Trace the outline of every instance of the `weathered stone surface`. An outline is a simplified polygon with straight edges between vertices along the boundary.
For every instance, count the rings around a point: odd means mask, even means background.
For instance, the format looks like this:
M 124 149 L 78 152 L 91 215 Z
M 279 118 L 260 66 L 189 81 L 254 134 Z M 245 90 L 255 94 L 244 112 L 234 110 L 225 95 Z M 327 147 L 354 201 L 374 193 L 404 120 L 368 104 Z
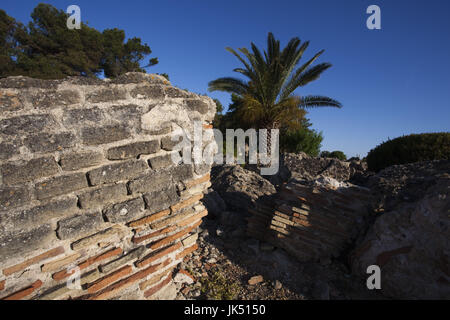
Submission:
M 65 296 L 76 297 L 82 294 L 83 290 L 72 289 L 68 287 L 66 281 L 65 283 L 60 284 L 45 291 L 37 297 L 36 296 L 36 300 L 52 300 L 61 299 L 65 297 Z M 88 283 L 93 281 L 100 277 L 100 272 L 96 269 L 94 269 L 85 273 L 81 275 L 80 280 L 80 284 L 82 287 Z
M 179 201 L 179 197 L 176 191 L 176 188 L 172 186 L 165 190 L 150 192 L 145 194 L 144 197 L 147 209 L 149 210 L 149 213 L 154 213 L 168 208 Z
M 187 92 L 183 90 L 173 87 L 165 87 L 165 93 L 167 97 L 172 98 L 186 98 L 190 96 L 191 95 Z
M 197 100 L 199 99 L 195 100 L 186 100 L 186 102 L 187 106 L 190 110 L 199 112 L 201 114 L 205 114 L 208 112 L 209 108 L 208 104 L 201 100 Z
M 57 234 L 59 239 L 63 240 L 75 238 L 79 238 L 90 233 L 91 232 L 96 230 L 103 222 L 103 220 L 100 212 L 95 212 L 91 213 L 86 213 L 67 218 L 59 221 L 58 224 Z
M 47 90 L 30 95 L 29 100 L 31 104 L 32 104 L 34 108 L 38 108 L 49 109 L 57 107 L 64 107 L 69 105 L 76 104 L 80 102 L 80 96 L 78 91 L 68 90 L 53 90 L 51 91 Z
M 87 108 L 75 109 L 65 110 L 63 117 L 63 123 L 67 126 L 77 125 L 84 124 L 97 124 L 104 119 L 104 114 L 102 110 L 97 107 Z
M 100 271 L 103 273 L 108 273 L 124 265 L 129 262 L 137 259 L 141 257 L 141 256 L 146 250 L 145 246 L 141 246 L 137 248 L 136 248 L 120 257 L 106 264 L 100 266 Z
M 47 152 L 60 151 L 66 148 L 72 147 L 75 143 L 75 136 L 71 133 L 66 132 L 62 133 L 54 134 L 43 133 L 30 136 L 24 139 L 24 144 L 33 152 Z
M 68 171 L 74 171 L 83 168 L 94 166 L 102 162 L 104 156 L 99 152 L 92 151 L 94 152 L 76 152 L 66 153 L 62 155 L 60 160 L 60 164 L 63 170 Z
M 46 89 L 55 89 L 60 82 L 60 80 L 45 80 L 33 78 L 22 76 L 14 76 L 12 77 L 4 78 L 0 79 L 0 88 L 13 88 L 20 89 L 32 87 Z
M 118 227 L 114 226 L 109 228 L 105 229 L 93 234 L 86 237 L 78 240 L 72 243 L 71 246 L 73 250 L 80 250 L 93 245 L 97 245 L 101 242 L 117 236 L 120 236 L 122 234 L 122 230 Z
M 12 208 L 23 206 L 31 199 L 31 195 L 29 191 L 26 187 L 6 187 L 0 186 L 0 210 L 8 210 Z
M 67 175 L 51 178 L 44 181 L 36 184 L 35 187 L 36 196 L 39 200 L 53 197 L 61 195 L 70 193 L 83 188 L 88 187 L 87 179 L 85 173 L 75 173 L 73 174 Z
M 123 74 L 113 79 L 111 79 L 111 83 L 118 84 L 144 83 L 159 84 L 170 84 L 170 83 L 167 79 L 160 75 L 154 74 L 149 74 L 141 72 L 129 72 L 124 74 Z
M 193 178 L 193 168 L 192 164 L 179 164 L 181 165 L 176 166 L 171 169 L 172 177 L 174 182 L 185 181 Z
M 40 158 L 33 159 L 27 162 L 13 163 L 8 163 L 4 164 L 1 168 L 1 172 L 3 177 L 3 183 L 9 185 L 20 184 L 24 182 L 31 181 L 35 179 L 41 178 L 53 175 L 59 173 L 59 168 L 54 158 L 52 157 L 42 157 Z
M 209 172 L 210 172 L 211 168 L 211 164 L 201 163 L 199 164 L 194 164 L 194 172 L 198 175 L 203 175 Z
M 145 86 L 138 86 L 131 91 L 130 93 L 133 98 L 144 99 L 151 99 L 160 100 L 164 99 L 164 91 L 162 87 L 161 86 L 153 85 L 147 85 Z
M 6 230 L 18 230 L 31 229 L 35 226 L 41 225 L 49 222 L 51 219 L 56 218 L 63 217 L 78 210 L 76 197 L 70 197 L 53 201 L 28 209 L 19 211 L 6 215 L 4 214 L 0 215 L 0 225 Z
M 9 234 L 5 235 L 0 238 L 0 257 L 2 257 L 2 261 L 6 261 L 13 258 L 18 257 L 35 250 L 41 248 L 45 248 L 49 242 L 56 238 L 54 232 L 49 224 L 45 224 L 34 229 L 30 231 Z
M 167 186 L 171 181 L 171 175 L 169 171 L 165 170 L 159 171 L 151 171 L 129 182 L 128 186 L 130 191 L 134 194 L 135 193 L 142 193 L 161 190 Z
M 158 152 L 160 149 L 160 144 L 158 140 L 152 140 L 150 141 L 146 141 L 133 143 L 117 147 L 112 148 L 107 151 L 107 158 L 111 160 L 121 160 L 125 159 L 134 158 L 142 154 L 150 154 Z
M 24 108 L 24 102 L 22 97 L 18 94 L 12 91 L 8 90 L 0 90 L 0 112 L 12 111 L 16 111 Z
M 218 192 L 229 208 L 248 210 L 246 209 L 254 207 L 254 203 L 259 197 L 270 195 L 276 192 L 275 187 L 269 182 L 254 172 L 245 169 L 238 165 L 225 165 L 221 166 L 217 166 L 212 169 L 212 188 Z
M 118 125 L 109 125 L 102 127 L 86 127 L 81 130 L 81 135 L 83 142 L 87 145 L 97 145 L 104 144 L 125 139 L 130 137 L 130 133 L 128 129 L 124 126 Z
M 180 142 L 182 138 L 182 136 L 176 136 L 172 137 L 170 134 L 170 136 L 166 136 L 162 138 L 161 139 L 161 145 L 162 149 L 169 151 L 182 149 L 181 148 L 175 149 L 176 147 Z
M 125 180 L 132 179 L 136 177 L 148 168 L 144 160 L 130 160 L 129 161 L 112 164 L 97 168 L 90 171 L 88 173 L 89 180 L 92 185 L 97 185 L 105 183 L 114 182 Z
M 142 128 L 147 134 L 152 135 L 163 135 L 171 133 L 172 129 L 168 123 L 159 128 L 150 128 L 149 126 L 145 126 Z
M 8 159 L 14 156 L 19 154 L 20 152 L 19 148 L 20 148 L 22 144 L 21 141 L 15 141 L 13 142 L 1 142 L 0 145 L 0 160 L 3 160 Z
M 109 208 L 104 211 L 104 214 L 109 222 L 114 222 L 112 223 L 121 222 L 125 222 L 130 221 L 139 217 L 143 214 L 144 210 L 144 201 L 140 196 L 139 198 L 132 199 L 125 202 L 120 203 L 116 204 Z
M 176 164 L 176 163 L 173 162 L 171 154 L 167 154 L 163 155 L 157 156 L 149 159 L 149 163 L 151 167 L 153 170 L 157 170 L 163 168 L 167 168 L 172 166 Z
M 127 92 L 123 89 L 116 87 L 118 88 L 106 88 L 100 89 L 87 95 L 85 100 L 92 103 L 96 103 L 114 101 L 126 99 Z
M 7 135 L 16 135 L 22 133 L 27 133 L 25 134 L 34 133 L 38 133 L 44 130 L 50 129 L 56 125 L 56 123 L 52 115 L 47 114 L 45 115 L 40 114 L 36 115 L 26 115 L 0 120 L 0 133 Z
M 99 187 L 85 192 L 79 195 L 79 202 L 82 208 L 87 208 L 85 209 L 93 208 L 117 201 L 124 198 L 127 194 L 127 190 L 126 185 L 122 183 L 123 184 L 115 184 L 107 186 Z
M 369 230 L 363 241 L 359 244 L 353 253 L 353 271 L 358 274 L 367 277 L 367 267 L 371 265 L 378 265 L 381 269 L 381 292 L 386 296 L 397 299 L 448 299 L 450 292 L 449 278 L 450 274 L 450 220 L 449 216 L 450 204 L 449 198 L 450 178 L 448 169 L 450 162 L 448 161 L 434 165 L 434 170 L 430 171 L 426 177 L 420 174 L 423 164 L 415 164 L 391 167 L 387 170 L 379 173 L 380 177 L 384 177 L 384 183 L 400 186 L 403 190 L 391 195 L 395 198 L 403 196 L 405 191 L 409 190 L 409 198 L 405 200 L 392 201 L 388 203 L 390 210 L 379 216 Z M 412 174 L 399 181 L 396 179 L 396 175 L 408 171 Z M 422 184 L 413 183 L 417 179 L 422 180 Z M 434 183 L 424 183 L 430 178 Z M 394 175 L 389 177 L 388 172 Z
M 143 107 L 137 105 L 131 104 L 126 105 L 119 105 L 113 106 L 108 110 L 109 115 L 114 119 L 122 123 L 124 122 L 128 122 L 128 125 L 135 127 L 140 127 L 140 117 L 143 112 Z

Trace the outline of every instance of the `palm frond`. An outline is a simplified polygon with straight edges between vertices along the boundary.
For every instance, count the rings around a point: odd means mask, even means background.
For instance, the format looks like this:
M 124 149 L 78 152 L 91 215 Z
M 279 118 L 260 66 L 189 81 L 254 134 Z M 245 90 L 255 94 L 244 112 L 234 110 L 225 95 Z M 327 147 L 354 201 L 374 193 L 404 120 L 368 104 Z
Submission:
M 238 95 L 244 95 L 248 90 L 248 86 L 243 80 L 236 78 L 228 77 L 224 77 L 212 81 L 208 83 L 208 89 L 210 92 L 215 91 L 222 91 L 227 92 L 234 93 Z
M 328 97 L 324 96 L 315 96 L 311 95 L 309 96 L 301 97 L 300 100 L 299 107 L 305 108 L 320 107 L 334 107 L 341 108 L 342 104 L 338 101 Z

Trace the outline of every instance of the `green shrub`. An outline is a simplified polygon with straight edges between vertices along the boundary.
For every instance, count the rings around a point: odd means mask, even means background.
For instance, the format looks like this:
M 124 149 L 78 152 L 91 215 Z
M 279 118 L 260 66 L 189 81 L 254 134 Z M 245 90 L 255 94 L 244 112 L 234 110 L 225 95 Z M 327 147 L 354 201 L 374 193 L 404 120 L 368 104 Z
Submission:
M 334 158 L 338 159 L 342 161 L 346 161 L 347 160 L 347 156 L 341 151 L 335 151 L 331 152 L 327 151 L 322 151 L 320 155 L 321 157 L 328 158 Z
M 209 277 L 205 277 L 200 279 L 201 287 L 201 293 L 209 300 L 235 300 L 241 289 L 238 283 L 232 283 L 228 280 L 225 277 L 220 271 L 217 271 Z
M 311 156 L 318 156 L 323 138 L 322 133 L 317 131 L 306 128 L 303 128 L 295 130 L 289 130 L 285 132 L 280 132 L 280 149 L 282 152 L 295 153 L 304 152 Z
M 389 166 L 394 165 L 410 163 L 431 160 L 450 159 L 450 132 L 444 132 L 440 133 L 435 133 L 413 134 L 396 138 L 382 143 L 370 151 L 367 156 L 368 169 L 377 172 Z

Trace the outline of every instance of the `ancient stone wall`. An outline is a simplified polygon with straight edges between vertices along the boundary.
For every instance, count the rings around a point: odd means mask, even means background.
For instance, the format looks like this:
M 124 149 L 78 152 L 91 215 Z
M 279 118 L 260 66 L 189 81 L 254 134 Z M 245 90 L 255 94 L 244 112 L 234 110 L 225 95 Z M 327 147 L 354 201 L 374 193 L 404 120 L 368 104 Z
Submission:
M 204 131 L 209 128 L 215 112 L 215 103 L 209 98 L 184 91 L 170 85 L 162 76 L 130 73 L 111 81 L 81 78 L 45 81 L 22 77 L 0 79 L 0 299 L 109 299 L 113 298 L 154 299 L 170 296 L 162 294 L 172 282 L 172 270 L 189 253 L 196 249 L 197 229 L 207 211 L 200 201 L 209 184 L 209 166 L 172 162 L 172 153 L 180 153 L 171 137 L 173 130 L 182 128 L 192 133 L 194 119 L 202 122 Z M 76 287 L 79 274 L 81 287 Z

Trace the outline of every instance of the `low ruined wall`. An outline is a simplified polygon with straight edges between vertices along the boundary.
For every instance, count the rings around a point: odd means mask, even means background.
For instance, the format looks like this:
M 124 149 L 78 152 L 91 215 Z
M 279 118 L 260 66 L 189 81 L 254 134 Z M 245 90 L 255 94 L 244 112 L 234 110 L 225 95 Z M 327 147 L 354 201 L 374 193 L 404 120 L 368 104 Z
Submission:
M 365 221 L 370 213 L 370 194 L 368 190 L 354 186 L 342 187 L 335 187 L 328 185 L 318 186 L 304 185 L 293 179 L 288 183 L 283 185 L 278 193 L 257 202 L 255 208 L 249 210 L 252 215 L 248 222 L 248 234 L 260 240 L 269 242 L 284 249 L 300 261 L 309 262 L 324 260 L 339 256 L 352 242 L 365 225 Z
M 171 157 L 176 143 L 170 138 L 173 130 L 181 128 L 191 132 L 194 119 L 202 122 L 204 131 L 209 128 L 215 112 L 215 105 L 211 99 L 172 87 L 162 76 L 130 73 L 111 81 L 81 78 L 46 81 L 14 76 L 0 81 L 0 298 L 13 299 L 59 299 L 74 298 L 91 299 L 130 298 L 136 299 L 168 297 L 160 293 L 171 284 L 173 271 L 186 255 L 196 249 L 197 228 L 207 213 L 200 201 L 209 184 L 209 166 L 182 163 L 174 164 Z M 67 283 L 76 284 L 77 275 L 80 275 L 81 289 Z

